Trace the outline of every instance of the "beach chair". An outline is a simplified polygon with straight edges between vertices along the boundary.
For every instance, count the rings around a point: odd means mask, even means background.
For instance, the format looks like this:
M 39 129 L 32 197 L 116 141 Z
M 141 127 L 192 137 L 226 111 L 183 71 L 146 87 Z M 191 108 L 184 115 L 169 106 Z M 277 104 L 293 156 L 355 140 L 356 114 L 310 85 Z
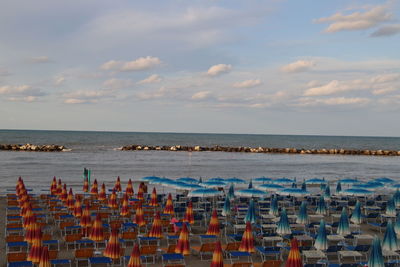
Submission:
M 79 262 L 81 261 L 85 261 L 88 262 L 89 258 L 93 256 L 94 249 L 92 248 L 86 248 L 82 249 L 76 249 L 75 252 L 75 262 L 77 267 L 79 266 Z
M 112 259 L 108 257 L 90 257 L 88 261 L 89 263 L 89 267 L 96 264 L 100 264 L 102 265 L 106 264 L 107 266 L 111 266 L 113 263 Z
M 281 251 L 280 247 L 268 247 L 256 246 L 256 249 L 257 251 L 260 255 L 262 260 L 264 261 L 268 258 L 266 257 L 275 257 L 276 261 L 277 260 L 281 257 Z
M 234 262 L 236 263 L 228 264 L 224 264 L 224 267 L 252 267 L 253 265 L 253 263 L 251 262 Z
M 163 254 L 162 256 L 162 260 L 163 266 L 170 265 L 170 264 L 174 264 L 185 265 L 185 262 L 184 257 L 182 254 L 174 253 L 170 253 L 168 254 Z
M 338 252 L 343 249 L 342 248 L 344 247 L 336 245 L 331 245 L 333 246 L 329 246 L 325 252 L 325 254 L 326 254 L 328 258 L 333 255 L 337 257 L 337 260 L 339 260 Z
M 12 262 L 8 263 L 8 267 L 33 267 L 33 263 L 30 261 L 20 261 L 18 262 Z
M 156 245 L 142 245 L 140 248 L 140 255 L 144 257 L 145 257 L 146 263 L 147 265 L 148 261 L 148 258 L 151 258 L 152 260 L 152 264 L 155 264 L 155 262 L 158 246 Z
M 192 249 L 194 252 L 200 255 L 200 259 L 203 260 L 203 256 L 207 254 L 211 256 L 215 249 L 215 243 L 205 243 L 200 246 L 201 247 L 195 246 L 193 246 Z
M 228 243 L 223 246 L 223 248 L 222 248 L 225 255 L 226 257 L 227 255 L 227 254 L 233 251 L 238 251 L 240 244 L 240 242 L 230 242 L 232 243 Z
M 121 236 L 121 238 L 125 240 L 125 245 L 127 246 L 131 243 L 133 247 L 134 243 L 135 239 L 136 241 L 137 235 L 137 231 L 129 231 L 127 232 L 123 232 Z
M 261 263 L 254 263 L 253 266 L 256 267 L 280 267 L 282 265 L 282 261 L 280 260 L 267 260 Z
M 58 252 L 60 251 L 56 250 L 48 250 L 49 255 L 49 259 L 51 260 L 53 259 L 57 259 L 58 255 Z
M 77 233 L 73 234 L 69 234 L 64 237 L 66 248 L 68 250 L 70 245 L 73 245 L 75 250 L 75 243 L 77 240 L 81 240 L 82 236 L 82 234 L 80 233 Z
M 368 225 L 370 225 L 373 229 L 377 230 L 375 229 L 379 230 L 380 233 L 382 233 L 383 229 L 386 228 L 387 224 L 386 220 L 385 222 L 379 223 L 368 223 Z
M 67 264 L 71 267 L 72 263 L 72 261 L 68 259 L 52 259 L 51 261 L 50 259 L 51 266 L 56 267 L 54 266 L 61 265 L 67 265 Z
M 176 244 L 171 244 L 166 248 L 161 248 L 162 251 L 166 253 L 175 253 Z
M 6 242 L 23 242 L 24 240 L 24 236 L 18 235 L 10 235 L 6 237 Z
M 17 262 L 26 261 L 27 257 L 27 253 L 25 252 L 14 252 L 10 253 L 7 253 L 7 262 Z

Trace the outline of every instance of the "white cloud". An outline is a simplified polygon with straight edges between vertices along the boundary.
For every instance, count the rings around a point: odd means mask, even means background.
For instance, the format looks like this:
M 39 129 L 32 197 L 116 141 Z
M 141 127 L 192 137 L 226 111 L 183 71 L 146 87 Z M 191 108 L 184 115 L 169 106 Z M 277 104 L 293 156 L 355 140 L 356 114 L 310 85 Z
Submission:
M 39 89 L 35 88 L 32 88 L 32 87 L 28 85 L 14 86 L 7 85 L 5 86 L 0 87 L 0 95 L 19 96 L 27 96 L 25 97 L 33 96 L 37 97 L 47 95 Z
M 260 79 L 249 79 L 251 80 L 246 80 L 241 82 L 237 82 L 233 84 L 233 87 L 240 88 L 252 88 L 261 85 L 262 83 Z
M 335 98 L 325 98 L 321 99 L 311 98 L 300 98 L 294 106 L 305 107 L 330 106 L 338 106 L 349 105 L 362 106 L 367 104 L 371 102 L 371 100 L 367 98 L 357 97 L 337 97 Z
M 113 91 L 111 90 L 78 90 L 80 91 L 76 91 L 63 94 L 64 99 L 65 97 L 64 103 L 69 104 L 73 104 L 92 103 L 96 103 L 103 99 L 116 97 Z
M 392 87 L 386 87 L 388 88 L 376 89 L 371 92 L 375 95 L 382 95 L 391 93 L 396 91 L 396 88 Z
M 313 67 L 315 66 L 315 62 L 310 60 L 299 60 L 294 62 L 293 62 L 282 67 L 281 66 L 281 71 L 285 72 L 290 73 L 304 72 L 309 70 Z
M 30 103 L 34 102 L 38 100 L 38 97 L 36 96 L 27 96 L 25 97 L 11 97 L 7 98 L 8 101 L 17 102 L 23 102 Z
M 47 56 L 35 56 L 37 57 L 33 57 L 29 58 L 29 62 L 34 63 L 49 63 L 50 61 L 49 57 Z
M 161 82 L 162 78 L 158 75 L 156 74 L 154 74 L 138 82 L 137 84 L 143 84 L 156 83 Z
M 317 87 L 313 87 L 308 89 L 304 92 L 304 96 L 319 96 L 330 95 L 342 92 L 350 91 L 355 90 L 365 89 L 367 85 L 361 80 L 355 80 L 347 82 L 343 82 L 336 80 L 332 80 L 332 81 L 324 85 Z
M 372 37 L 379 37 L 396 35 L 396 34 L 400 33 L 400 24 L 395 24 L 391 25 L 385 25 L 379 28 L 370 35 Z
M 329 23 L 329 26 L 324 31 L 328 33 L 332 33 L 342 31 L 347 31 L 362 30 L 369 29 L 375 27 L 384 22 L 391 20 L 393 16 L 388 10 L 388 5 L 378 5 L 374 6 L 363 7 L 364 11 L 356 11 L 352 13 L 348 14 L 344 14 L 340 12 L 336 13 L 329 17 L 321 18 L 314 21 L 317 23 Z
M 226 64 L 217 64 L 212 66 L 208 69 L 207 74 L 210 76 L 217 76 L 228 72 L 231 71 L 232 67 L 232 65 Z
M 161 64 L 162 63 L 160 59 L 156 57 L 146 56 L 148 57 L 141 57 L 135 60 L 129 61 L 118 61 L 112 60 L 102 64 L 100 68 L 104 70 L 112 70 L 124 72 L 133 71 L 138 71 L 150 69 L 155 67 Z
M 143 100 L 148 100 L 160 98 L 167 96 L 168 90 L 165 88 L 167 87 L 160 87 L 157 91 L 149 92 L 141 92 L 136 94 L 137 98 Z
M 371 78 L 371 83 L 385 83 L 392 82 L 396 81 L 400 79 L 400 73 L 389 73 L 387 74 L 383 74 L 377 75 Z
M 65 77 L 61 76 L 60 77 L 56 77 L 54 80 L 54 85 L 58 86 L 64 83 L 65 81 Z
M 105 88 L 117 90 L 119 89 L 128 88 L 134 86 L 134 82 L 128 79 L 121 79 L 111 78 L 113 79 L 109 79 L 103 82 L 103 85 Z
M 191 98 L 193 100 L 202 100 L 210 98 L 211 94 L 211 92 L 209 91 L 202 91 L 198 92 L 192 95 Z

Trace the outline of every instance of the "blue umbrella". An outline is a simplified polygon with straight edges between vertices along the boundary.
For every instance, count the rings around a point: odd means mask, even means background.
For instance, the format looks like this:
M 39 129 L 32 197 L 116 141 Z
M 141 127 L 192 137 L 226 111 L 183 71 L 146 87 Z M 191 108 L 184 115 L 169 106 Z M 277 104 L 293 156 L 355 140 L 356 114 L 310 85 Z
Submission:
M 283 186 L 276 184 L 262 184 L 260 185 L 255 185 L 256 188 L 262 190 L 270 191 L 273 192 L 284 188 Z
M 322 195 L 319 199 L 319 202 L 318 200 L 317 205 L 315 213 L 319 215 L 327 215 L 327 207 L 323 196 Z
M 302 189 L 298 188 L 285 188 L 280 190 L 279 191 L 278 189 L 277 194 L 287 196 L 302 196 L 307 195 L 310 193 L 307 191 L 303 191 Z
M 150 181 L 149 183 L 152 184 L 157 184 L 166 186 L 174 182 L 172 179 L 166 178 L 158 178 L 160 179 Z
M 327 184 L 327 185 L 324 192 L 324 199 L 330 199 L 331 197 L 331 193 L 329 184 Z
M 246 182 L 245 180 L 233 177 L 234 178 L 229 178 L 225 179 L 225 182 L 235 184 L 245 184 Z
M 277 184 L 291 184 L 295 181 L 294 180 L 287 178 L 278 178 L 280 179 L 273 180 L 272 183 Z
M 187 177 L 181 177 L 183 178 L 178 178 L 177 181 L 183 182 L 191 184 L 197 184 L 198 182 L 198 180 L 193 178 Z
M 290 235 L 292 232 L 290 228 L 288 217 L 286 211 L 287 210 L 283 208 L 281 214 L 280 213 L 280 218 L 277 224 L 277 226 L 276 233 L 280 235 Z
M 245 222 L 249 222 L 248 221 L 253 224 L 255 223 L 257 218 L 256 217 L 256 213 L 254 201 L 255 200 L 251 199 L 250 203 L 246 216 L 244 220 Z
M 203 182 L 201 176 L 198 181 L 199 184 Z
M 195 184 L 180 183 L 176 185 L 177 190 L 178 189 L 187 190 L 192 190 L 204 188 L 202 186 Z
M 222 192 L 215 189 L 209 188 L 201 188 L 203 189 L 198 189 L 191 191 L 188 195 L 188 197 L 210 197 L 218 195 L 220 195 Z
M 346 236 L 350 234 L 351 234 L 349 223 L 349 219 L 347 213 L 347 211 L 345 207 L 343 207 L 339 221 L 339 223 L 337 229 L 337 234 L 339 235 Z
M 218 177 L 216 178 L 211 178 L 206 181 L 213 182 L 225 182 L 225 179 Z
M 350 178 L 347 178 L 339 180 L 341 183 L 342 184 L 356 184 L 360 182 L 356 179 Z
M 386 177 L 380 177 L 382 178 L 378 178 L 374 179 L 374 181 L 386 184 L 390 184 L 395 182 L 394 180 Z
M 382 253 L 382 249 L 380 240 L 376 235 L 373 241 L 368 261 L 368 267 L 384 267 L 384 258 Z
M 364 196 L 369 195 L 374 193 L 372 191 L 360 188 L 351 188 L 341 191 L 342 196 L 343 195 L 354 196 Z
M 304 180 L 301 186 L 301 189 L 305 191 L 307 191 L 307 186 L 305 182 Z
M 327 233 L 325 223 L 326 222 L 322 219 L 320 222 L 320 224 L 317 236 L 315 240 L 314 247 L 319 250 L 326 250 L 328 247 Z
M 296 223 L 301 224 L 308 224 L 309 220 L 308 214 L 307 211 L 307 202 L 303 201 L 300 206 L 298 215 L 297 216 Z
M 392 220 L 389 220 L 387 224 L 386 230 L 382 244 L 382 249 L 385 250 L 392 251 L 396 251 L 399 249 L 399 245 L 397 240 L 397 236 L 393 225 Z
M 359 224 L 358 225 L 362 223 L 362 218 L 361 203 L 357 200 L 354 211 L 353 212 L 351 216 L 350 221 L 355 224 Z
M 293 182 L 291 187 L 293 188 L 297 188 L 297 184 L 294 182 Z
M 400 213 L 399 213 L 396 218 L 395 226 L 394 227 L 396 234 L 400 234 Z
M 269 214 L 271 215 L 278 216 L 279 214 L 278 201 L 277 197 L 273 196 L 271 200 Z
M 395 185 L 390 185 L 390 187 L 396 188 L 400 188 L 400 184 L 393 184 Z
M 342 190 L 341 182 L 339 181 L 337 184 L 336 188 L 336 192 L 337 194 L 341 192 Z
M 395 206 L 398 207 L 400 206 L 400 193 L 399 189 L 397 189 L 393 196 L 394 202 L 395 202 Z
M 320 188 L 323 192 L 324 191 L 327 185 L 325 184 L 327 183 L 322 183 L 320 184 Z
M 313 179 L 309 179 L 304 182 L 307 184 L 324 184 L 327 182 L 323 179 L 317 178 L 311 178 Z
M 235 193 L 236 196 L 245 197 L 264 197 L 268 194 L 266 192 L 252 188 L 250 189 L 245 189 L 237 190 Z
M 199 185 L 209 188 L 214 188 L 225 187 L 226 185 L 226 183 L 221 181 L 212 181 L 208 180 L 208 181 L 202 183 Z
M 376 189 L 384 186 L 384 184 L 379 182 L 367 182 L 369 183 L 365 183 L 361 184 L 363 183 L 353 185 L 353 188 L 357 188 L 370 189 Z
M 396 216 L 396 211 L 395 202 L 393 198 L 393 197 L 387 201 L 386 211 L 385 214 L 391 216 Z
M 260 182 L 264 183 L 267 182 L 271 182 L 272 180 L 271 178 L 261 177 L 257 178 L 252 179 L 256 182 Z
M 252 189 L 253 187 L 252 181 L 251 179 L 248 185 L 248 189 Z
M 152 176 L 146 176 L 148 177 L 143 177 L 139 180 L 143 181 L 147 181 L 150 182 L 151 181 L 160 179 L 160 177 Z
M 226 197 L 225 198 L 224 205 L 222 210 L 222 214 L 223 216 L 227 216 L 231 214 L 231 208 L 230 197 L 228 196 Z
M 235 193 L 234 186 L 232 183 L 231 186 L 229 188 L 227 196 L 231 199 L 234 199 L 235 196 L 234 191 Z

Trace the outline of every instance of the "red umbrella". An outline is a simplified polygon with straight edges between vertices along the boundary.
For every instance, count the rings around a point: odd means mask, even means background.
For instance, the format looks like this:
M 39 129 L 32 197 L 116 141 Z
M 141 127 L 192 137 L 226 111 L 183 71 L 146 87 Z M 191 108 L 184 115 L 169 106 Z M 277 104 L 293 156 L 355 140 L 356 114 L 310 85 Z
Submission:
M 118 175 L 116 182 L 114 186 L 114 190 L 117 192 L 121 192 L 122 190 L 120 179 L 120 178 Z
M 140 200 L 137 205 L 135 215 L 134 222 L 140 227 L 146 225 L 146 222 L 144 218 L 144 213 L 142 208 L 142 204 Z
M 109 198 L 108 205 L 111 209 L 117 209 L 118 207 L 117 198 L 115 190 L 113 190 L 112 193 Z
M 156 214 L 157 215 L 155 215 L 151 229 L 147 236 L 151 237 L 162 238 L 162 228 L 160 212 L 158 210 Z
M 33 212 L 32 209 L 28 209 L 25 214 L 25 216 L 23 216 L 23 227 L 27 227 L 31 224 L 36 222 L 36 217 Z
M 137 198 L 142 201 L 143 199 L 144 201 L 144 193 L 142 185 L 141 187 L 140 185 L 138 190 L 137 197 Z
M 188 204 L 183 220 L 183 222 L 189 222 L 187 223 L 192 224 L 194 223 L 194 219 L 193 208 L 192 202 L 191 200 Z
M 126 189 L 126 193 L 129 197 L 133 196 L 134 193 L 131 179 L 129 179 Z
M 68 197 L 68 194 L 67 190 L 66 185 L 65 183 L 62 189 L 62 193 L 61 191 L 60 197 L 61 201 L 63 201 L 65 203 Z
M 51 184 L 50 191 L 53 196 L 56 192 L 57 190 L 57 184 L 56 177 L 54 176 Z
M 222 249 L 220 241 L 217 241 L 215 244 L 215 248 L 213 254 L 212 261 L 210 267 L 222 267 L 224 266 L 224 262 L 222 253 Z
M 103 183 L 99 194 L 98 195 L 98 200 L 101 201 L 105 201 L 106 199 L 106 188 L 104 183 Z
M 51 267 L 51 264 L 49 258 L 49 254 L 48 249 L 45 245 L 42 249 L 42 251 L 39 262 L 39 267 Z
M 243 234 L 240 246 L 239 247 L 239 251 L 252 253 L 255 252 L 254 241 L 253 232 L 252 234 L 252 229 L 250 221 L 247 221 L 246 224 L 245 232 Z
M 73 214 L 76 218 L 80 218 L 82 215 L 82 206 L 81 199 L 80 195 L 77 195 L 75 196 L 76 200 L 74 204 Z
M 190 255 L 190 251 L 189 234 L 186 223 L 183 223 L 182 230 L 181 230 L 177 244 L 175 248 L 175 253 L 179 253 L 183 255 Z
M 57 196 L 61 195 L 62 191 L 62 182 L 60 178 L 58 181 L 56 192 L 56 195 L 59 195 Z
M 128 196 L 125 192 L 123 199 L 120 215 L 123 217 L 129 217 L 130 215 L 130 210 L 128 198 Z
M 163 211 L 164 214 L 168 214 L 173 215 L 174 213 L 174 209 L 173 204 L 172 197 L 171 193 L 169 193 L 167 201 L 165 207 Z
M 30 210 L 32 211 L 32 206 L 30 202 L 29 201 L 25 201 L 22 206 L 20 213 L 20 216 L 25 217 L 25 216 L 29 209 Z
M 92 226 L 91 231 L 89 237 L 92 240 L 96 242 L 97 241 L 103 241 L 104 239 L 104 231 L 102 222 L 101 217 L 99 213 L 97 213 L 96 218 Z
M 285 267 L 303 267 L 303 265 L 300 253 L 298 246 L 298 242 L 296 238 L 293 238 L 291 241 L 291 248 L 286 262 Z
M 87 193 L 89 191 L 89 187 L 88 178 L 85 177 L 83 187 L 83 192 Z
M 156 189 L 154 186 L 153 189 L 151 196 L 151 200 L 149 204 L 149 205 L 153 207 L 157 207 L 158 206 L 158 202 Z
M 67 198 L 66 203 L 66 205 L 70 211 L 71 210 L 74 209 L 74 196 L 72 190 L 72 188 L 70 188 Z
M 27 259 L 29 261 L 33 261 L 31 262 L 37 264 L 41 261 L 40 260 L 42 249 L 42 242 L 41 238 L 35 238 L 30 249 Z
M 138 243 L 137 245 L 136 243 L 132 251 L 129 262 L 128 263 L 127 267 L 141 267 L 140 254 Z
M 94 195 L 98 195 L 98 186 L 97 179 L 95 179 L 92 185 L 91 189 L 90 194 Z
M 111 232 L 111 235 L 106 247 L 105 252 L 104 250 L 103 255 L 112 259 L 119 259 L 121 256 L 121 249 L 119 241 L 118 233 L 118 229 L 117 228 L 113 228 Z
M 80 219 L 80 225 L 82 228 L 82 232 L 84 236 L 87 236 L 89 233 L 89 228 L 92 226 L 91 217 L 89 205 L 90 204 L 86 203 L 86 206 Z
M 220 229 L 218 217 L 217 211 L 218 210 L 214 209 L 210 221 L 206 235 L 219 235 L 220 233 Z
M 36 222 L 28 226 L 26 229 L 24 240 L 29 243 L 33 243 L 35 239 L 41 239 L 42 237 L 42 231 L 40 225 Z

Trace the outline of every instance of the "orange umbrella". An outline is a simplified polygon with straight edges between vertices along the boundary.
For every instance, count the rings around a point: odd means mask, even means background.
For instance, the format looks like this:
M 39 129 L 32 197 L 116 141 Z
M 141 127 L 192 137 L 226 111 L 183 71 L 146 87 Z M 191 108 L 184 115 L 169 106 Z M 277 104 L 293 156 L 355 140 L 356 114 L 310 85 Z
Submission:
M 186 223 L 183 223 L 182 230 L 181 230 L 177 244 L 175 248 L 175 253 L 179 253 L 183 255 L 190 255 L 190 254 L 189 234 Z
M 36 217 L 33 212 L 32 209 L 28 209 L 25 214 L 25 216 L 23 216 L 23 227 L 27 227 L 33 223 L 37 222 L 36 221 Z
M 91 189 L 90 194 L 94 195 L 98 195 L 98 186 L 97 179 L 95 179 L 92 185 Z
M 111 209 L 117 209 L 118 207 L 117 198 L 115 190 L 113 190 L 112 193 L 109 198 L 108 205 Z
M 76 200 L 74 204 L 73 214 L 76 218 L 80 218 L 82 215 L 82 206 L 81 199 L 80 195 L 77 195 L 75 196 Z
M 64 184 L 62 188 L 62 193 L 61 191 L 60 197 L 61 201 L 63 201 L 65 203 L 68 197 L 68 193 L 67 191 L 66 184 Z
M 293 238 L 291 241 L 291 248 L 286 262 L 285 267 L 303 267 L 303 265 L 300 253 L 298 246 L 298 242 L 296 238 Z
M 158 210 L 156 214 L 157 215 L 155 215 L 151 229 L 147 236 L 151 237 L 162 238 L 162 228 L 160 212 Z
M 131 179 L 129 179 L 126 189 L 126 194 L 128 194 L 128 196 L 131 196 L 129 197 L 133 196 L 134 193 Z
M 222 249 L 220 241 L 217 241 L 215 244 L 215 248 L 213 254 L 212 261 L 210 267 L 222 267 L 224 266 L 224 262 L 222 253 Z
M 32 210 L 32 206 L 30 202 L 29 201 L 25 201 L 22 206 L 21 210 L 20 211 L 20 216 L 25 217 L 25 216 L 28 211 L 28 210 Z
M 119 259 L 121 256 L 121 249 L 119 241 L 118 233 L 118 229 L 117 228 L 113 228 L 111 232 L 111 235 L 104 252 L 103 251 L 103 255 L 112 259 Z
M 89 190 L 89 186 L 88 179 L 89 178 L 85 177 L 83 187 L 83 192 L 87 193 Z
M 114 186 L 114 190 L 117 192 L 121 192 L 122 190 L 120 179 L 120 178 L 118 175 L 116 182 Z
M 83 211 L 82 215 L 80 219 L 80 225 L 82 228 L 82 232 L 84 236 L 87 236 L 88 234 L 89 228 L 92 226 L 91 217 L 89 205 L 90 204 L 86 203 L 86 206 L 84 210 Z
M 71 210 L 74 209 L 74 196 L 72 190 L 72 188 L 70 188 L 67 198 L 66 203 L 66 205 L 70 211 Z
M 132 251 L 129 262 L 128 263 L 127 267 L 141 267 L 140 254 L 138 243 L 137 245 L 136 243 Z
M 144 218 L 144 214 L 142 206 L 142 202 L 140 200 L 137 205 L 135 215 L 134 222 L 140 227 L 146 225 L 146 222 Z
M 42 233 L 40 225 L 36 222 L 28 226 L 26 229 L 24 240 L 29 243 L 33 243 L 35 239 L 41 239 L 42 237 Z
M 140 200 L 144 200 L 144 194 L 143 187 L 139 186 L 138 193 L 137 194 L 137 198 Z
M 240 246 L 239 247 L 239 251 L 252 253 L 255 252 L 254 242 L 254 238 L 253 235 L 250 221 L 247 221 L 246 224 L 245 232 L 243 234 Z
M 210 221 L 206 235 L 219 235 L 220 233 L 220 229 L 218 217 L 217 211 L 218 210 L 214 209 Z
M 173 215 L 174 213 L 174 209 L 173 204 L 172 197 L 171 193 L 169 193 L 167 201 L 165 207 L 163 211 L 164 214 L 168 214 Z
M 51 184 L 50 191 L 53 196 L 56 192 L 57 190 L 57 184 L 56 177 L 54 176 Z
M 30 249 L 27 259 L 29 261 L 33 261 L 31 262 L 37 264 L 41 261 L 40 260 L 42 249 L 42 242 L 41 238 L 35 238 Z
M 92 226 L 91 231 L 89 237 L 92 240 L 96 242 L 97 241 L 103 241 L 104 239 L 104 233 L 103 226 L 100 214 L 98 213 L 97 212 L 96 218 Z
M 45 245 L 42 249 L 42 251 L 39 262 L 39 266 L 37 267 L 51 267 L 51 264 L 49 258 L 49 254 L 48 249 Z
M 20 207 L 23 206 L 24 203 L 28 201 L 29 201 L 30 198 L 26 191 L 26 190 L 25 189 L 21 189 L 21 190 L 25 190 L 24 192 L 23 192 L 19 195 L 18 196 L 18 203 Z
M 139 186 L 139 188 L 142 188 L 142 191 L 145 193 L 147 193 L 147 187 L 145 183 L 143 182 L 141 182 Z
M 157 207 L 158 206 L 158 202 L 156 189 L 157 188 L 153 187 L 152 195 L 151 196 L 151 200 L 149 204 L 149 205 L 153 207 Z
M 57 194 L 59 196 L 62 192 L 62 182 L 60 178 L 58 181 L 56 192 L 56 196 Z
M 128 196 L 125 192 L 123 199 L 120 215 L 123 217 L 129 217 L 130 213 L 128 197 Z
M 103 183 L 99 194 L 98 195 L 98 200 L 101 201 L 105 201 L 106 199 L 106 188 L 104 183 Z
M 191 200 L 188 204 L 183 220 L 183 222 L 189 222 L 187 223 L 192 224 L 194 223 L 194 219 L 193 208 L 192 202 Z

